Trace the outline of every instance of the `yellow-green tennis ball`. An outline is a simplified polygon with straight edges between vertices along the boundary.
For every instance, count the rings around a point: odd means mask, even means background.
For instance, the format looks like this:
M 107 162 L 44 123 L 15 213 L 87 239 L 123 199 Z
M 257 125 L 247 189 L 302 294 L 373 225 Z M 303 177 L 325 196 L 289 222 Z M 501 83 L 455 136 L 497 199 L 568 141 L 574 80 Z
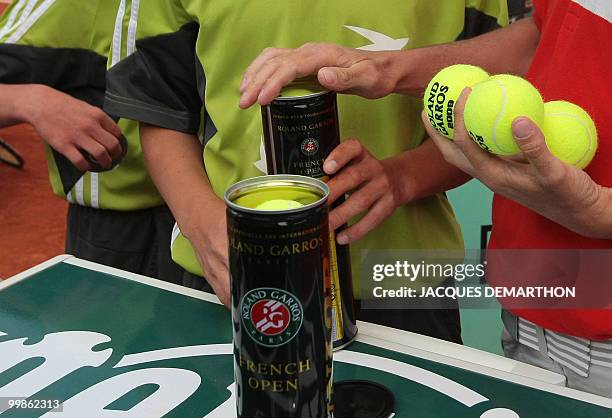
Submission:
M 294 200 L 278 199 L 273 199 L 264 202 L 260 204 L 256 207 L 257 210 L 268 211 L 280 211 L 284 210 L 295 209 L 304 206 L 303 204 L 299 202 Z
M 481 68 L 470 65 L 459 64 L 444 68 L 434 76 L 427 87 L 423 98 L 425 111 L 432 126 L 441 134 L 450 139 L 453 139 L 455 126 L 454 119 L 454 106 L 461 93 L 465 87 L 470 87 L 489 78 L 489 74 Z
M 511 75 L 496 75 L 483 82 L 473 86 L 472 91 L 467 100 L 464 111 L 464 120 L 466 128 L 474 141 L 484 149 L 494 154 L 505 155 L 513 155 L 520 152 L 512 134 L 512 123 L 517 117 L 526 116 L 541 127 L 544 121 L 544 104 L 539 91 L 523 78 Z
M 597 149 L 598 141 L 595 124 L 587 112 L 579 106 L 565 101 L 552 101 L 544 104 L 545 120 L 542 129 L 545 136 L 547 145 L 553 155 L 567 163 L 583 169 L 591 162 Z

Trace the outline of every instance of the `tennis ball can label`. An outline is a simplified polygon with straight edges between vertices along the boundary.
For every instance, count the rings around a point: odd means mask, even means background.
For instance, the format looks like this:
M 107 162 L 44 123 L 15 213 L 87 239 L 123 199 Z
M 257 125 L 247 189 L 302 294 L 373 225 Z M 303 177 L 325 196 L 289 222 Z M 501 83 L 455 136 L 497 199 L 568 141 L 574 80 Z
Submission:
M 329 233 L 327 199 L 329 192 L 325 183 L 308 177 L 284 175 L 258 177 L 237 183 L 226 191 L 230 278 L 231 283 L 235 378 L 236 384 L 237 416 L 241 418 L 254 417 L 269 418 L 278 417 L 297 418 L 316 417 L 327 418 L 333 416 L 332 391 L 332 304 L 329 250 Z
M 340 145 L 340 134 L 336 93 L 324 90 L 318 83 L 299 81 L 287 86 L 270 105 L 262 107 L 262 119 L 268 174 L 293 174 L 328 180 L 323 168 L 323 163 L 336 146 Z M 329 241 L 331 256 L 333 335 L 334 348 L 338 349 L 347 345 L 356 337 L 357 330 L 353 296 L 352 278 L 349 247 L 337 245 L 335 238 L 335 232 L 331 230 Z M 343 198 L 334 203 L 334 208 L 344 202 Z

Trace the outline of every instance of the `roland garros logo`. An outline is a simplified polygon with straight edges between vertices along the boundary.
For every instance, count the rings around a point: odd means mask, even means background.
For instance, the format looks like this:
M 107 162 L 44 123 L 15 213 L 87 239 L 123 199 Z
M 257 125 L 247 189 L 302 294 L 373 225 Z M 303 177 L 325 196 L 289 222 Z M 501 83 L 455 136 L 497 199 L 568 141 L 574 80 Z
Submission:
M 307 138 L 302 141 L 301 145 L 301 149 L 302 153 L 308 156 L 309 156 L 313 155 L 317 153 L 319 149 L 319 144 L 317 140 L 313 138 Z
M 272 288 L 257 288 L 246 293 L 242 299 L 240 306 L 243 326 L 250 337 L 259 344 L 268 347 L 274 347 L 281 346 L 289 342 L 300 330 L 303 320 L 303 309 L 299 300 L 292 294 L 284 290 Z

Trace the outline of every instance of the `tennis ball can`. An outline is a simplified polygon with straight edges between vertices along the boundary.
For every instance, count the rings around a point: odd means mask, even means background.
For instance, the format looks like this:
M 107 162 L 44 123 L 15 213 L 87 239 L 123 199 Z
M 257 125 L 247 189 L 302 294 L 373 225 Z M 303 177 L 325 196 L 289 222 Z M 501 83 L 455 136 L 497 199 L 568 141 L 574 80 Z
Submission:
M 300 79 L 282 90 L 281 95 L 268 105 L 262 107 L 262 121 L 268 174 L 290 174 L 306 176 L 327 181 L 328 178 L 323 170 L 323 163 L 335 147 L 340 144 L 340 134 L 336 93 L 326 90 L 318 83 Z M 337 244 L 335 231 L 330 231 L 329 239 L 332 287 L 332 336 L 334 349 L 339 349 L 349 344 L 356 336 L 357 330 L 353 294 L 351 266 L 349 246 Z M 345 200 L 342 198 L 333 203 L 335 208 Z
M 332 346 L 331 287 L 329 263 L 328 188 L 324 182 L 306 177 L 291 175 L 277 175 L 252 178 L 235 184 L 226 193 L 233 331 L 234 366 L 236 387 L 237 417 L 242 418 L 333 418 L 332 389 Z

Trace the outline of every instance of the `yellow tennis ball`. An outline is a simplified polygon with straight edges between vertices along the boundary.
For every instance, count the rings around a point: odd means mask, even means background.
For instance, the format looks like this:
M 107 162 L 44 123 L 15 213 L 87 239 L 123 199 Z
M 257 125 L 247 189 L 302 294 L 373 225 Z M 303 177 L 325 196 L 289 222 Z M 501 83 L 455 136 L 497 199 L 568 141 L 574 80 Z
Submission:
M 294 200 L 278 199 L 273 199 L 264 202 L 258 205 L 255 209 L 265 211 L 280 211 L 284 210 L 295 209 L 304 206 L 303 204 L 299 202 Z
M 483 82 L 473 86 L 472 91 L 467 100 L 464 111 L 464 120 L 466 128 L 474 141 L 484 149 L 492 153 L 502 155 L 513 155 L 520 152 L 512 133 L 512 123 L 517 117 L 526 116 L 541 127 L 544 120 L 544 104 L 539 91 L 523 78 L 511 75 L 496 75 Z
M 489 74 L 481 68 L 470 65 L 459 64 L 444 68 L 434 76 L 427 87 L 423 98 L 425 110 L 431 125 L 441 134 L 450 139 L 453 139 L 455 126 L 454 119 L 454 106 L 457 100 L 464 88 L 489 79 Z
M 553 155 L 567 163 L 583 169 L 591 162 L 597 149 L 598 142 L 597 131 L 594 122 L 586 111 L 579 106 L 565 101 L 555 101 L 544 104 L 545 119 L 542 129 L 545 136 L 547 145 Z

